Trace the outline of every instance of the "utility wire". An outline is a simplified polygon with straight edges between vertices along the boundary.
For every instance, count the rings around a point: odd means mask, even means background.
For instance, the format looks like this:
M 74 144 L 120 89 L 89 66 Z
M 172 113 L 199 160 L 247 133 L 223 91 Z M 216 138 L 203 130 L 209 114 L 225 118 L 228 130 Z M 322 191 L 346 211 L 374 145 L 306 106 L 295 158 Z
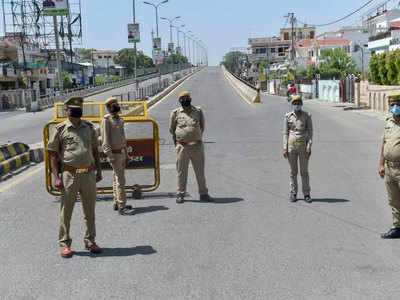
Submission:
M 357 13 L 376 0 L 369 0 L 362 6 L 356 10 L 345 16 L 339 19 L 328 23 L 322 24 L 317 24 L 311 25 L 307 23 L 297 20 L 300 23 L 304 25 L 307 25 L 313 27 L 320 27 L 332 25 L 336 23 L 338 23 L 348 18 Z

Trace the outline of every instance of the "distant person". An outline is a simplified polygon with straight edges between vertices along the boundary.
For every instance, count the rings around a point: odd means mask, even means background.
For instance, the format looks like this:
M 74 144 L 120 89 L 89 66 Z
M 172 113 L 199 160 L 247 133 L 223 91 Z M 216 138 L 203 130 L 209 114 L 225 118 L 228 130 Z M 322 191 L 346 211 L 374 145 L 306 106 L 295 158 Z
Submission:
M 382 147 L 380 159 L 379 176 L 386 181 L 385 182 L 389 204 L 392 208 L 393 226 L 388 232 L 381 234 L 382 239 L 391 239 L 400 238 L 400 91 L 395 91 L 388 94 L 388 100 L 392 116 L 387 118 L 384 131 Z
M 106 108 L 109 113 L 105 115 L 101 123 L 100 129 L 102 142 L 102 147 L 105 154 L 113 169 L 113 187 L 114 203 L 113 207 L 116 212 L 118 209 L 119 215 L 125 215 L 130 210 L 132 210 L 132 206 L 126 205 L 127 201 L 125 187 L 126 180 L 125 175 L 125 171 L 127 155 L 125 130 L 124 127 L 124 120 L 119 115 L 121 108 L 118 103 L 117 98 L 113 97 L 105 101 Z
M 302 180 L 302 188 L 305 202 L 311 203 L 312 201 L 310 194 L 310 190 L 308 164 L 311 154 L 311 150 L 313 135 L 313 126 L 311 116 L 310 114 L 302 110 L 303 101 L 301 95 L 293 95 L 291 102 L 293 110 L 285 115 L 284 121 L 283 144 L 283 156 L 288 160 L 290 167 L 290 193 L 289 200 L 292 202 L 297 202 L 298 184 L 297 178 L 299 165 L 300 165 L 300 172 Z
M 204 131 L 205 123 L 204 117 L 202 109 L 191 105 L 191 96 L 188 91 L 184 91 L 179 96 L 179 102 L 182 106 L 172 111 L 170 118 L 170 132 L 173 137 L 174 143 L 176 147 L 177 159 L 178 186 L 176 202 L 179 204 L 184 202 L 186 191 L 189 163 L 191 160 L 196 177 L 201 201 L 210 202 L 214 200 L 209 196 L 205 176 L 205 161 L 204 146 L 202 140 L 202 136 Z
M 102 175 L 97 145 L 98 147 L 97 137 L 94 126 L 90 121 L 81 120 L 82 115 L 83 97 L 74 97 L 65 101 L 67 116 L 67 120 L 57 125 L 48 143 L 47 148 L 50 155 L 51 165 L 51 169 L 54 179 L 53 184 L 55 188 L 61 192 L 61 205 L 59 235 L 60 255 L 66 259 L 72 256 L 71 246 L 72 242 L 70 235 L 70 225 L 72 214 L 78 193 L 79 193 L 85 218 L 85 227 L 84 243 L 86 248 L 92 253 L 99 253 L 102 251 L 95 241 L 96 234 L 95 217 L 95 209 L 97 197 L 96 183 L 102 179 Z M 59 170 L 58 161 L 60 157 L 62 164 L 62 170 Z M 60 179 L 59 173 L 62 174 Z
M 43 0 L 43 7 L 46 8 L 52 8 L 56 7 L 56 3 L 55 5 L 54 1 L 49 0 L 45 0 L 44 2 Z

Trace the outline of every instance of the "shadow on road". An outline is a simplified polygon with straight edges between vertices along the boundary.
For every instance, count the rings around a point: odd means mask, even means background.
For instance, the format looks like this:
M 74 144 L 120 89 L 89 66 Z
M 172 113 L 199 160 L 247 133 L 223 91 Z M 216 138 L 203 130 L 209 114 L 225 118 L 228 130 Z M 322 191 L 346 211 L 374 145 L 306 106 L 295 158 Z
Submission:
M 185 200 L 184 202 L 192 203 L 209 204 L 230 204 L 244 201 L 244 199 L 242 198 L 213 198 L 214 202 L 208 202 L 197 200 Z
M 125 248 L 102 248 L 102 253 L 98 254 L 91 254 L 90 252 L 86 251 L 78 251 L 73 253 L 74 255 L 79 256 L 91 257 L 95 258 L 100 257 L 124 257 L 138 255 L 149 255 L 157 253 L 157 251 L 151 246 L 135 246 L 137 247 Z
M 327 198 L 323 198 L 317 199 L 319 198 L 315 199 L 313 197 L 313 202 L 330 203 L 343 203 L 350 202 L 350 200 L 344 199 Z
M 133 211 L 134 216 L 135 215 L 138 214 L 149 213 L 157 211 L 162 211 L 169 210 L 169 208 L 164 206 L 150 206 L 146 207 L 135 207 Z

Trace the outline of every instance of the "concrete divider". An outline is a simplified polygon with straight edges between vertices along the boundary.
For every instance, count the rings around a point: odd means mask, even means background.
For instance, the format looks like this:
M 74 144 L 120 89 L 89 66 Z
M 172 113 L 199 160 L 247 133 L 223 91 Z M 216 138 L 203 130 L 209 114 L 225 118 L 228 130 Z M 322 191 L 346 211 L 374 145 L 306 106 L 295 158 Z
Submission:
M 225 67 L 226 66 L 222 66 L 222 69 L 225 76 L 232 86 L 237 89 L 241 96 L 245 98 L 245 100 L 251 103 L 260 103 L 260 94 L 259 90 L 254 87 L 252 87 L 236 77 L 228 71 Z
M 39 163 L 43 161 L 44 157 L 43 153 L 43 149 L 29 149 L 28 145 L 21 143 L 12 143 L 14 144 L 5 145 L 0 147 L 0 178 L 8 173 L 16 170 L 32 162 Z

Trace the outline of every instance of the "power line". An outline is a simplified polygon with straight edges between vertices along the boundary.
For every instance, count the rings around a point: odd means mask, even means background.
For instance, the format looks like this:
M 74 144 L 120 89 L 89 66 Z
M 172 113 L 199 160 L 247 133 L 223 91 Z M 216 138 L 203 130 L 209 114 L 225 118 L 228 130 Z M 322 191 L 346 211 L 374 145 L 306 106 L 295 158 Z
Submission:
M 313 27 L 318 27 L 329 26 L 340 22 L 348 18 L 357 13 L 366 7 L 370 4 L 376 0 L 369 0 L 362 6 L 354 11 L 343 17 L 339 19 L 328 23 L 322 24 L 317 24 L 311 25 L 304 22 L 302 22 L 298 20 L 299 23 Z

